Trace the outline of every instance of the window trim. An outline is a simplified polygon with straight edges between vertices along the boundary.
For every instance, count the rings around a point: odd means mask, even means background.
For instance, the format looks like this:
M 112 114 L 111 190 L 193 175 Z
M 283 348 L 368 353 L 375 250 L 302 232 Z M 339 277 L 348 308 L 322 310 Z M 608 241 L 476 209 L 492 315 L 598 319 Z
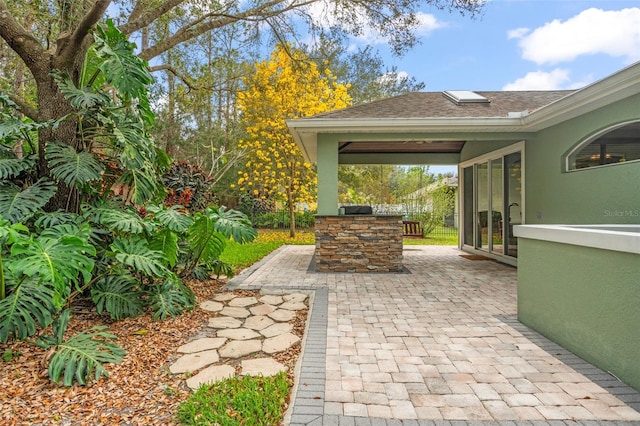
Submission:
M 605 167 L 618 166 L 629 163 L 639 162 L 640 158 L 617 163 L 604 164 L 581 168 L 571 168 L 571 157 L 579 153 L 582 149 L 586 147 L 602 136 L 606 134 L 631 124 L 640 123 L 640 119 L 632 119 L 609 126 L 585 138 L 571 149 L 564 157 L 564 165 L 566 173 L 580 172 L 585 170 L 598 169 Z

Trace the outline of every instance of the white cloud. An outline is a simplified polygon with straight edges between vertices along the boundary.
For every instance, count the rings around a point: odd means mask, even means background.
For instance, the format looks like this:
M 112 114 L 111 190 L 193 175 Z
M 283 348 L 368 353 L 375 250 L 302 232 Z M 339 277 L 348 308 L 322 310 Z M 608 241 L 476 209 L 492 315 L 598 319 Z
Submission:
M 537 71 L 531 72 L 511 83 L 507 84 L 501 89 L 507 91 L 540 90 L 554 90 L 565 89 L 570 83 L 569 71 L 565 69 L 555 69 L 551 72 Z
M 538 64 L 554 64 L 571 61 L 582 55 L 604 54 L 616 57 L 624 57 L 629 63 L 640 59 L 640 8 L 629 8 L 616 11 L 606 11 L 594 8 L 590 8 L 565 21 L 555 20 L 544 25 L 529 33 L 521 33 L 519 45 L 522 49 L 522 57 Z M 509 35 L 518 35 L 517 30 L 513 30 Z
M 419 23 L 417 29 L 416 33 L 419 35 L 428 35 L 435 30 L 446 27 L 446 23 L 437 20 L 437 19 L 434 15 L 418 12 L 416 16 Z
M 508 31 L 507 35 L 509 40 L 510 39 L 514 39 L 514 38 L 518 39 L 523 38 L 526 34 L 530 32 L 530 29 L 525 27 L 521 27 L 513 30 Z

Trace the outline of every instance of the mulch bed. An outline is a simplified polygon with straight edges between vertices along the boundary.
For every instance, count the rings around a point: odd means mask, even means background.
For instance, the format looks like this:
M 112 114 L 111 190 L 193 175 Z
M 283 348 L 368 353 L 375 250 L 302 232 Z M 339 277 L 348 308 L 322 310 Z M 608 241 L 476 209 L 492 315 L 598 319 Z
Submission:
M 185 383 L 184 375 L 171 375 L 168 368 L 178 357 L 176 349 L 197 334 L 205 330 L 208 320 L 217 314 L 198 309 L 164 321 L 154 321 L 150 314 L 119 321 L 111 321 L 108 317 L 99 315 L 88 304 L 84 306 L 81 302 L 76 304 L 66 337 L 96 325 L 108 325 L 110 333 L 118 336 L 116 343 L 127 351 L 122 363 L 106 366 L 110 376 L 85 386 L 63 387 L 50 382 L 47 375 L 47 351 L 23 342 L 12 342 L 0 345 L 0 355 L 10 348 L 21 354 L 9 362 L 0 361 L 0 425 L 32 425 L 36 424 L 75 425 L 176 425 L 175 413 L 179 404 L 187 399 L 190 392 Z M 209 280 L 205 281 L 192 281 L 187 283 L 196 295 L 198 303 L 210 299 L 217 293 L 223 292 L 224 281 Z M 274 355 L 275 359 L 289 367 L 289 379 L 292 384 L 294 367 L 301 350 L 301 344 L 297 343 L 290 350 Z M 302 338 L 308 311 L 300 311 L 294 322 L 293 333 Z M 258 295 L 257 291 L 237 290 L 233 293 L 245 296 Z

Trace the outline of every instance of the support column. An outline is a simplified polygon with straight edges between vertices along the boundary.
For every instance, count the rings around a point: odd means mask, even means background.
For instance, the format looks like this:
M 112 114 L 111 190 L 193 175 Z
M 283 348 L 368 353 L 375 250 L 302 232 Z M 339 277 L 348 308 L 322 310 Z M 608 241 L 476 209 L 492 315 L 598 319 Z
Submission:
M 317 166 L 318 188 L 318 200 L 317 215 L 338 215 L 338 209 L 338 141 L 331 136 L 319 134 L 317 144 Z

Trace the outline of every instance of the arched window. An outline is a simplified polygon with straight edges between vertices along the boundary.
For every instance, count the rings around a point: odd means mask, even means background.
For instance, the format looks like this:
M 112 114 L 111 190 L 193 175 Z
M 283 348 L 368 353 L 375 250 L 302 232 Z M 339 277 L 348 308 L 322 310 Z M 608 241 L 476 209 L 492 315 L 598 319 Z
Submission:
M 636 160 L 640 160 L 640 121 L 626 123 L 606 130 L 578 145 L 567 157 L 567 170 L 573 170 L 616 164 Z

